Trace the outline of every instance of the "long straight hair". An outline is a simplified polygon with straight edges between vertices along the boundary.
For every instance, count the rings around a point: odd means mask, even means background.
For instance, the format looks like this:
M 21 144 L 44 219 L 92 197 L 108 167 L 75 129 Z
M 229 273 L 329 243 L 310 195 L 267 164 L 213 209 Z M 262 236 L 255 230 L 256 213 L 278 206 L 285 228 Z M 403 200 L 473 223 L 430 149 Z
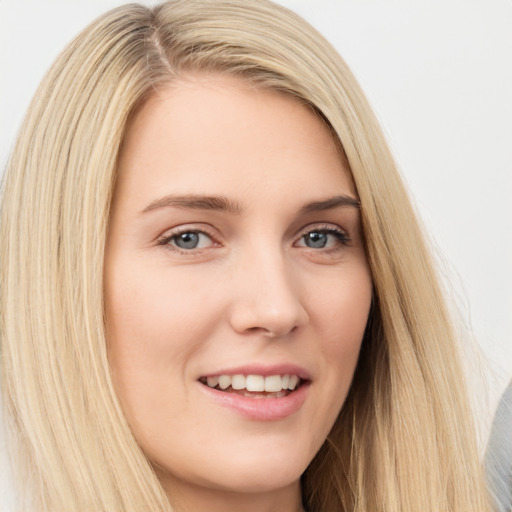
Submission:
M 351 390 L 332 431 L 302 478 L 303 499 L 310 512 L 483 512 L 489 510 L 455 336 L 423 235 L 377 121 L 350 70 L 326 40 L 297 15 L 266 0 L 175 0 L 150 8 L 132 4 L 112 10 L 90 25 L 66 48 L 45 77 L 32 102 L 8 166 L 2 191 L 0 252 L 1 320 L 3 395 L 24 483 L 32 488 L 31 511 L 116 512 L 165 511 L 173 510 L 150 464 L 130 432 L 111 381 L 103 313 L 103 259 L 118 156 L 126 128 L 135 110 L 157 89 L 190 71 L 229 73 L 260 87 L 286 92 L 316 110 L 343 148 L 360 198 L 364 237 L 375 290 L 372 311 Z

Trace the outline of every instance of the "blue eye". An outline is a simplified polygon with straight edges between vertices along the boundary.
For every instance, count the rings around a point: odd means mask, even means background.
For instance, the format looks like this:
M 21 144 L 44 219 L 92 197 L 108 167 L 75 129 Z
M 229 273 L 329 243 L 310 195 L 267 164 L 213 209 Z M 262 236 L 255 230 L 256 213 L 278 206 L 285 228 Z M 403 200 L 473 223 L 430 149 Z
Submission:
M 313 231 L 303 236 L 303 239 L 306 246 L 312 248 L 323 248 L 327 245 L 328 241 L 328 234 L 324 232 Z
M 324 227 L 326 228 L 312 229 L 302 235 L 297 244 L 298 246 L 307 247 L 313 249 L 334 249 L 338 247 L 347 245 L 350 239 L 345 233 L 338 229 L 331 227 Z
M 192 249 L 196 248 L 199 244 L 199 233 L 195 232 L 187 232 L 174 236 L 173 240 L 176 246 L 182 249 Z
M 193 230 L 189 230 L 169 236 L 159 243 L 163 245 L 173 246 L 181 250 L 190 250 L 206 248 L 212 245 L 212 238 L 205 233 Z

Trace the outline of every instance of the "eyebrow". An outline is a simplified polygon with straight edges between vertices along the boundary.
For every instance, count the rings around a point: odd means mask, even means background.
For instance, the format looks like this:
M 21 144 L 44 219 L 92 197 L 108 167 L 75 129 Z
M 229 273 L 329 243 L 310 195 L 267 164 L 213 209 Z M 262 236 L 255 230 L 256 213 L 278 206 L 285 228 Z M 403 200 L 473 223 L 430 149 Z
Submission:
M 343 207 L 353 207 L 359 209 L 361 208 L 361 204 L 359 200 L 353 197 L 345 195 L 339 195 L 324 200 L 312 202 L 305 205 L 301 208 L 300 213 L 303 214 L 319 211 L 323 211 Z
M 238 215 L 242 213 L 243 209 L 239 202 L 233 201 L 221 196 L 179 195 L 181 196 L 169 195 L 156 200 L 149 204 L 141 213 L 146 213 L 159 208 L 168 207 L 174 207 L 188 209 L 212 210 L 223 211 Z
M 244 209 L 240 203 L 221 196 L 213 196 L 189 195 L 169 195 L 156 200 L 152 202 L 139 213 L 143 214 L 159 208 L 172 207 L 187 209 L 212 210 L 223 211 L 237 215 L 243 214 Z M 345 195 L 338 195 L 333 197 L 318 201 L 311 202 L 305 205 L 300 209 L 299 214 L 303 214 L 333 209 L 343 207 L 353 207 L 360 209 L 361 206 L 360 201 L 353 197 Z

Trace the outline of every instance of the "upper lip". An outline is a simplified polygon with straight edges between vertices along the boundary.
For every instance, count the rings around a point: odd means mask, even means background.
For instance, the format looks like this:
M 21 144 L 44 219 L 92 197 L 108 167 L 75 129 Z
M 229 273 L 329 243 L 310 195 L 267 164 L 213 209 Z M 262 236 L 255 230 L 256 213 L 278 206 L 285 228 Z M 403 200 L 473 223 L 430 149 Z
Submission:
M 211 377 L 223 375 L 260 375 L 265 377 L 275 375 L 297 375 L 302 380 L 311 380 L 311 375 L 306 369 L 300 366 L 293 364 L 284 363 L 284 364 L 267 365 L 253 364 L 220 369 L 200 376 L 203 377 Z

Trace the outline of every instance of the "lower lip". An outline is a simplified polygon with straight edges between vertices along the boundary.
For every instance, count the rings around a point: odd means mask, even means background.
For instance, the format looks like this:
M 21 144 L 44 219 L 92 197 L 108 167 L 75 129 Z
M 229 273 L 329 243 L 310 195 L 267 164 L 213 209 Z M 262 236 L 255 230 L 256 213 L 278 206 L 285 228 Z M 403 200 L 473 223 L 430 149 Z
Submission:
M 278 398 L 252 398 L 211 388 L 201 383 L 200 385 L 204 392 L 212 399 L 222 406 L 229 408 L 246 417 L 252 420 L 261 421 L 274 421 L 281 420 L 299 411 L 306 399 L 310 384 L 311 383 L 307 382 L 301 384 L 301 386 L 287 396 Z

